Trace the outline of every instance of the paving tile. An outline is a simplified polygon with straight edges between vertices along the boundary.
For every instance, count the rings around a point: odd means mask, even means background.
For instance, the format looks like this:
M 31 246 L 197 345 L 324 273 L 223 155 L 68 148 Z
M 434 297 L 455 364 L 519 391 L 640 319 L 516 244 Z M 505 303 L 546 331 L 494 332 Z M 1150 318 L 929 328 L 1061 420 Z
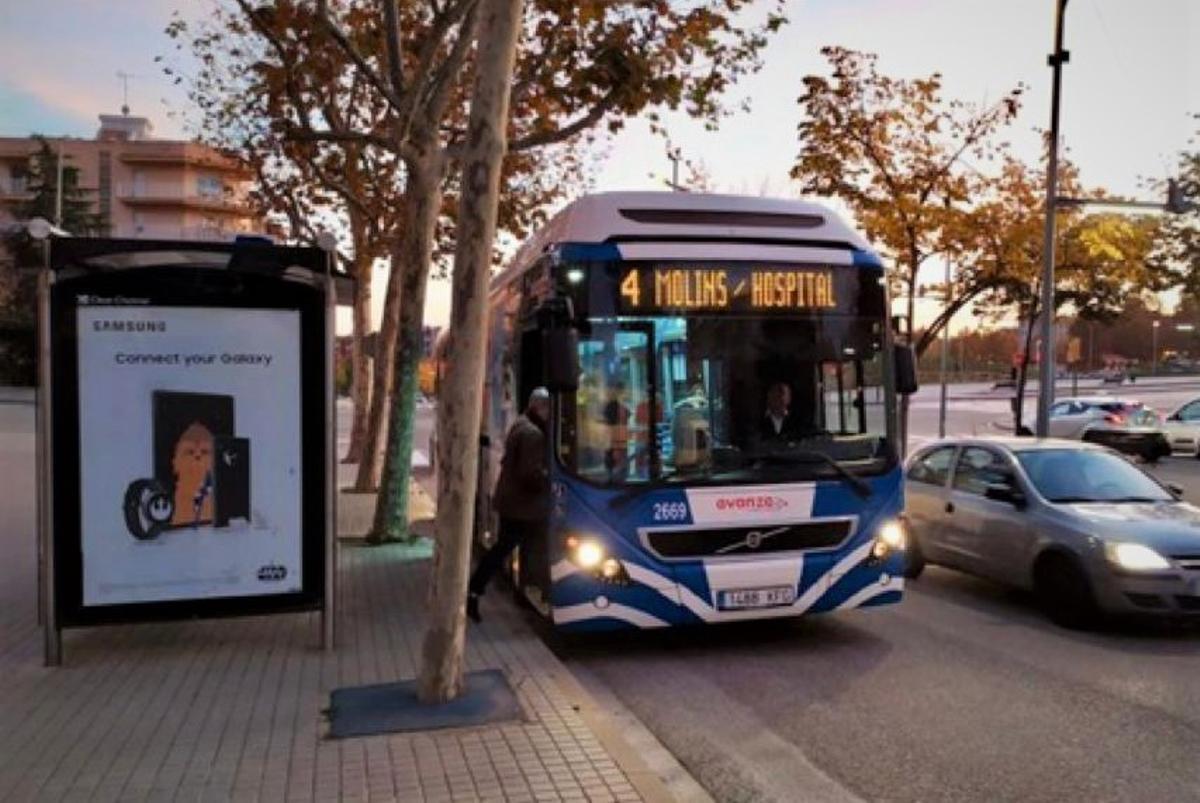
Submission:
M 413 677 L 419 663 L 428 562 L 403 562 L 400 548 L 345 548 L 341 555 L 339 649 L 328 655 L 315 648 L 319 625 L 316 614 L 294 614 L 223 621 L 135 625 L 73 633 L 66 646 L 66 670 L 45 670 L 38 665 L 40 634 L 32 622 L 0 629 L 0 712 L 13 712 L 0 735 L 0 754 L 22 762 L 19 773 L 0 758 L 0 798 L 184 801 L 372 801 L 533 800 L 636 799 L 636 792 L 551 678 L 561 667 L 538 664 L 546 654 L 514 611 L 497 606 L 495 622 L 470 631 L 469 667 L 499 667 L 524 680 L 517 687 L 523 706 L 536 720 L 450 732 L 387 735 L 335 742 L 327 740 L 321 712 L 333 687 Z M 32 594 L 33 567 L 27 585 L 0 589 L 0 611 Z

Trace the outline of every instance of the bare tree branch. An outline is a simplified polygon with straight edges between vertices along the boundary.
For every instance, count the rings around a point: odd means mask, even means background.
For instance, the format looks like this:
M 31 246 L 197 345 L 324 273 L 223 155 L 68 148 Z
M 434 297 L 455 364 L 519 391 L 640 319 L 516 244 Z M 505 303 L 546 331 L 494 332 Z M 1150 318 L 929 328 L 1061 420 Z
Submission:
M 367 60 L 354 46 L 328 14 L 328 0 L 318 0 L 317 7 L 320 20 L 330 35 L 363 75 L 381 94 L 393 108 L 398 109 L 401 105 L 401 100 L 381 77 Z M 245 0 L 238 0 L 239 4 L 243 4 Z
M 395 151 L 395 143 L 389 138 L 370 133 L 346 130 L 317 130 L 310 127 L 295 126 L 288 124 L 285 134 L 288 139 L 298 142 L 357 143 L 364 145 L 373 145 Z
M 582 117 L 573 122 L 552 131 L 535 132 L 510 143 L 508 149 L 509 154 L 533 148 L 565 141 L 598 123 L 610 111 L 615 108 L 618 98 L 615 88 L 607 94 Z
M 381 0 L 384 20 L 384 36 L 391 87 L 397 98 L 403 98 L 405 85 L 399 17 L 397 11 L 397 0 Z
M 459 32 L 450 52 L 434 73 L 428 84 L 428 97 L 422 110 L 425 120 L 440 121 L 444 115 L 451 91 L 465 63 L 471 47 L 474 42 L 477 16 L 476 12 L 477 4 L 472 0 L 462 3 L 459 7 L 469 7 L 459 27 Z
M 414 74 L 418 76 L 432 75 L 420 91 L 410 91 L 404 98 L 404 104 L 398 111 L 402 132 L 406 135 L 413 121 L 413 116 L 422 102 L 422 95 L 428 94 L 429 99 L 425 104 L 424 119 L 432 119 L 428 110 L 437 110 L 433 118 L 440 119 L 444 111 L 445 99 L 438 99 L 439 93 L 444 94 L 443 85 L 457 78 L 467 52 L 474 39 L 474 23 L 477 0 L 457 0 L 454 4 L 435 14 L 432 24 L 423 41 L 417 56 L 418 63 Z M 459 24 L 459 33 L 450 53 L 437 71 L 433 72 L 433 63 L 447 34 L 455 24 Z M 447 65 L 453 66 L 453 70 L 448 70 Z

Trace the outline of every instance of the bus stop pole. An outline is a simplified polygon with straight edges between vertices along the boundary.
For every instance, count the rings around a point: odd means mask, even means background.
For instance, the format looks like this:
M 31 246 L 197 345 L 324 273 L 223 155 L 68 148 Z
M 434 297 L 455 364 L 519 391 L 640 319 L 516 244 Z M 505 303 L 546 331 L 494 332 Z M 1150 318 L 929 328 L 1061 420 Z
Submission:
M 49 263 L 49 241 L 45 240 L 47 260 L 39 274 L 37 288 L 38 320 L 38 366 L 37 419 L 37 481 L 39 485 L 37 527 L 39 535 L 40 567 L 39 582 L 40 602 L 44 640 L 44 666 L 60 666 L 62 657 L 61 638 L 56 603 L 55 564 L 53 536 L 53 451 L 51 418 L 52 374 L 51 366 L 50 293 L 52 279 Z
M 325 558 L 324 597 L 321 616 L 321 646 L 327 652 L 334 651 L 336 636 L 336 617 L 338 592 L 337 583 L 337 517 L 336 510 L 338 498 L 337 465 L 337 420 L 334 360 L 335 356 L 336 290 L 330 262 L 327 261 L 325 280 L 326 305 L 325 316 L 325 395 L 326 479 Z

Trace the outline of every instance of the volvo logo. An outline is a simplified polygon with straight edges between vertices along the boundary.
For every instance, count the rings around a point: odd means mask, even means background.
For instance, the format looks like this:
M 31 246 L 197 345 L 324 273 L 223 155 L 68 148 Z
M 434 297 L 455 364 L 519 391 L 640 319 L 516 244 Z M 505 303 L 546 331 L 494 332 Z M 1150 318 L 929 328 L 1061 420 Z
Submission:
M 715 555 L 729 554 L 741 549 L 756 550 L 768 539 L 786 532 L 792 528 L 789 524 L 763 532 L 755 530 L 750 531 L 740 540 L 714 551 Z

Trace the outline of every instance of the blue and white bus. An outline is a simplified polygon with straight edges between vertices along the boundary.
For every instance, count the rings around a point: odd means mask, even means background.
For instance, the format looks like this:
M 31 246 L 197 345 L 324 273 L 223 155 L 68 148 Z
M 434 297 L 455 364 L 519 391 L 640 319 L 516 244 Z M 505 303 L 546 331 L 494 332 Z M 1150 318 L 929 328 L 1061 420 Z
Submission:
M 548 441 L 553 507 L 546 540 L 524 543 L 511 567 L 517 590 L 558 627 L 573 630 L 656 627 L 788 616 L 898 602 L 902 596 L 904 560 L 903 487 L 897 440 L 897 394 L 914 390 L 911 352 L 893 345 L 883 264 L 860 237 L 823 206 L 798 201 L 682 193 L 625 192 L 586 196 L 567 206 L 529 240 L 491 286 L 480 489 L 493 487 L 507 431 L 534 386 L 547 385 L 554 395 Z M 495 527 L 487 493 L 480 493 L 477 534 L 486 543 Z

